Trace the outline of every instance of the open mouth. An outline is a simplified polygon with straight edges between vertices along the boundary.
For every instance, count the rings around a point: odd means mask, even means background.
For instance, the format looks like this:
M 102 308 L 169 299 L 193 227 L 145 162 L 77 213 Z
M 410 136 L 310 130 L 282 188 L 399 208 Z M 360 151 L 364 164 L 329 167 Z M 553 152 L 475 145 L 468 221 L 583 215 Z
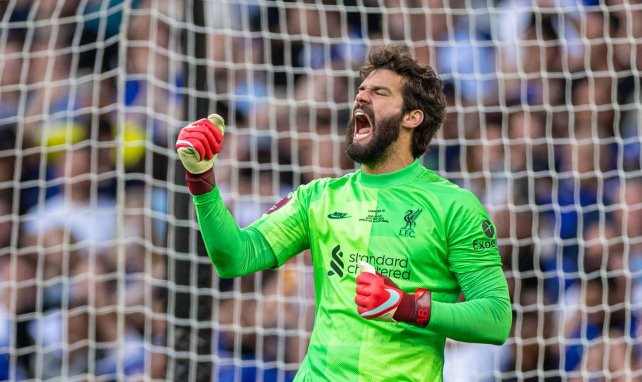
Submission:
M 354 132 L 353 141 L 359 141 L 365 139 L 372 134 L 372 127 L 370 119 L 366 113 L 362 109 L 357 109 L 354 113 Z

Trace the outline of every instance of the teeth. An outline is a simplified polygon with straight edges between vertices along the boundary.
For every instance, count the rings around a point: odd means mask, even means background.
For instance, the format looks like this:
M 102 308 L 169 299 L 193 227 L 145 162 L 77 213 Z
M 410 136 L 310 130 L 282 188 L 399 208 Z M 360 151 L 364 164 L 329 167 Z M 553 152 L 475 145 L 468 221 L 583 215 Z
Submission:
M 368 133 L 356 133 L 355 136 L 356 139 L 359 139 L 367 137 L 370 134 Z
M 358 117 L 365 116 L 365 113 L 361 111 L 357 111 L 354 113 L 355 117 Z

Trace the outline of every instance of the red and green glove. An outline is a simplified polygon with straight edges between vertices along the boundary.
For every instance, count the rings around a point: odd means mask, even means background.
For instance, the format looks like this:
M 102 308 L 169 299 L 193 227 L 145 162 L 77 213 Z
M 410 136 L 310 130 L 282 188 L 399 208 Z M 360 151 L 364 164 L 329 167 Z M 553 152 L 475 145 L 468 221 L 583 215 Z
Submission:
M 176 149 L 180 160 L 187 171 L 186 178 L 191 193 L 197 195 L 209 192 L 214 188 L 215 184 L 213 167 L 221 148 L 225 126 L 224 119 L 217 114 L 212 114 L 207 118 L 203 118 L 191 123 L 180 130 L 176 143 Z
M 425 289 L 419 288 L 412 295 L 400 290 L 391 279 L 375 272 L 374 267 L 365 261 L 359 263 L 362 272 L 356 278 L 357 285 L 355 301 L 358 306 L 357 310 L 361 317 L 369 319 L 410 323 L 424 328 L 429 323 L 431 308 L 431 292 Z

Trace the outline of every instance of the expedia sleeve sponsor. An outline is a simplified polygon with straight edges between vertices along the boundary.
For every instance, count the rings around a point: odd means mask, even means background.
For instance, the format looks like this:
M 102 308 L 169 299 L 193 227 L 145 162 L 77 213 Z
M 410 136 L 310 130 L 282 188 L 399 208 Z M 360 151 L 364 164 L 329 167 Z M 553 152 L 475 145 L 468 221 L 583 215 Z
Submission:
M 470 192 L 464 191 L 456 206 L 448 210 L 450 215 L 445 220 L 450 222 L 447 239 L 448 243 L 448 256 L 449 264 L 451 272 L 467 272 L 490 266 L 501 265 L 501 261 L 498 251 L 496 237 L 496 228 L 478 199 Z
M 472 249 L 475 251 L 482 251 L 486 249 L 494 248 L 497 246 L 496 241 L 495 239 L 474 239 L 472 245 Z
M 485 237 L 473 240 L 472 247 L 474 251 L 479 251 L 487 249 L 496 248 L 497 245 L 495 236 L 496 230 L 494 224 L 488 219 L 483 219 L 481 223 L 480 229 L 483 233 Z

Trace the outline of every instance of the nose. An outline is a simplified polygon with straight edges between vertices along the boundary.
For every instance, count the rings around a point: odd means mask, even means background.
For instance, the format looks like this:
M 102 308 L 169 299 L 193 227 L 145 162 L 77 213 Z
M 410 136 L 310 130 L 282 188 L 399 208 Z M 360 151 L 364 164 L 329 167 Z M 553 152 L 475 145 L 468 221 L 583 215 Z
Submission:
M 369 93 L 368 89 L 363 89 L 359 90 L 355 97 L 355 102 L 360 103 L 369 103 Z

